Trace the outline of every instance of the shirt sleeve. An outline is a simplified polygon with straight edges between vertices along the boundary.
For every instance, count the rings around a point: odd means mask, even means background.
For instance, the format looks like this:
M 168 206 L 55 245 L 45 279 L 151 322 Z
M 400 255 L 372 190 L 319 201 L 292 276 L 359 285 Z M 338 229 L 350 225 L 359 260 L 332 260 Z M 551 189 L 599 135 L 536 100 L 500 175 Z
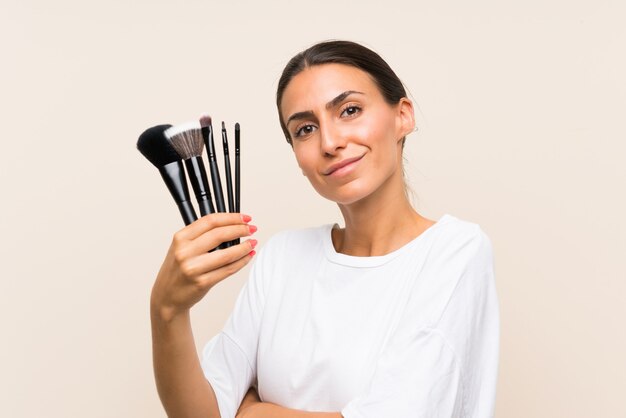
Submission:
M 256 364 L 256 356 L 258 344 L 260 324 L 264 305 L 265 293 L 263 282 L 263 249 L 260 250 L 251 269 L 248 280 L 242 288 L 235 303 L 233 311 L 227 320 L 222 331 L 209 340 L 203 349 L 201 363 L 204 374 L 214 390 L 217 400 L 221 418 L 234 418 L 243 398 L 250 387 L 256 384 L 257 369 Z
M 413 288 L 405 312 L 380 356 L 369 387 L 361 394 L 350 401 L 341 411 L 344 418 L 368 418 L 391 417 L 395 418 L 438 417 L 493 417 L 499 346 L 499 318 L 493 271 L 492 248 L 488 237 L 477 227 L 474 234 L 448 242 L 431 271 L 425 273 L 425 279 L 438 284 L 429 287 L 417 285 Z

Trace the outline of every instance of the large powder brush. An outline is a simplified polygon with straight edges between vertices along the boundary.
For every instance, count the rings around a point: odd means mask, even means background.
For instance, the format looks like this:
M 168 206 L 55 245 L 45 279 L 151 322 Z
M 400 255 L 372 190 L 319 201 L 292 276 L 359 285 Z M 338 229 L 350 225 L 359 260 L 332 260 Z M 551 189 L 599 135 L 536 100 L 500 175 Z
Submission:
M 197 216 L 190 201 L 190 197 L 185 175 L 184 167 L 177 152 L 172 146 L 164 134 L 166 130 L 173 126 L 168 124 L 166 125 L 159 125 L 146 129 L 139 137 L 137 143 L 137 148 L 144 157 L 150 161 L 159 171 L 166 185 L 178 207 L 184 222 L 187 225 L 196 220 Z

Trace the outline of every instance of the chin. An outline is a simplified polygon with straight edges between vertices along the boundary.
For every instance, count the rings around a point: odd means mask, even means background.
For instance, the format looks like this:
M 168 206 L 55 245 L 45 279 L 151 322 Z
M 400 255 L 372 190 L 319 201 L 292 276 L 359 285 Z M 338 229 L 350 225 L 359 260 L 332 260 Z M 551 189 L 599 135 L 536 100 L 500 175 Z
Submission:
M 373 191 L 361 184 L 360 186 L 356 180 L 336 188 L 330 189 L 327 185 L 315 187 L 316 191 L 323 197 L 340 205 L 350 205 L 359 201 L 369 196 Z

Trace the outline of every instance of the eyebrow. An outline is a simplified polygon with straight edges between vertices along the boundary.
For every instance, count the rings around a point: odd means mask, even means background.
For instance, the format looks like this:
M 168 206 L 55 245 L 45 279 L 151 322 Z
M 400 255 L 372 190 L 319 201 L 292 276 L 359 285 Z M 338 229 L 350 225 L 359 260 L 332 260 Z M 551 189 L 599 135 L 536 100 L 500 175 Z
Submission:
M 325 108 L 328 109 L 335 107 L 349 96 L 352 94 L 365 94 L 359 91 L 349 90 L 345 91 L 326 103 Z M 307 111 L 297 112 L 291 115 L 286 121 L 285 125 L 288 125 L 291 121 L 295 120 L 299 120 L 306 119 L 314 117 L 314 112 L 309 110 Z

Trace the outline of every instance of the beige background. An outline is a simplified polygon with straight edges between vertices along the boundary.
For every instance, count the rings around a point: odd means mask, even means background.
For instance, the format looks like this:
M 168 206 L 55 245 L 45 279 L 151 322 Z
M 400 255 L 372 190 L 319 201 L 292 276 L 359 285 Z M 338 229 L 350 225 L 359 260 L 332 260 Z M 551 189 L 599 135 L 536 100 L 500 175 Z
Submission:
M 315 194 L 301 174 L 283 138 L 274 106 L 274 92 L 280 72 L 291 55 L 315 42 L 335 37 L 362 42 L 379 52 L 401 76 L 419 107 L 419 132 L 409 137 L 406 155 L 417 210 L 437 220 L 444 212 L 480 224 L 493 241 L 502 322 L 501 361 L 496 411 L 497 417 L 626 417 L 623 395 L 626 384 L 625 282 L 626 214 L 626 127 L 626 7 L 622 1 L 491 1 L 299 2 L 33 1 L 2 0 L 0 4 L 2 154 L 1 158 L 0 415 L 8 417 L 164 417 L 152 377 L 148 307 L 150 288 L 173 233 L 183 225 L 155 169 L 135 149 L 136 138 L 145 128 L 158 123 L 181 123 L 209 111 L 217 121 L 243 124 L 243 210 L 255 217 L 260 243 L 281 229 L 340 221 L 338 209 Z M 195 333 L 199 348 L 222 326 L 247 275 L 247 269 L 216 287 L 193 311 Z

